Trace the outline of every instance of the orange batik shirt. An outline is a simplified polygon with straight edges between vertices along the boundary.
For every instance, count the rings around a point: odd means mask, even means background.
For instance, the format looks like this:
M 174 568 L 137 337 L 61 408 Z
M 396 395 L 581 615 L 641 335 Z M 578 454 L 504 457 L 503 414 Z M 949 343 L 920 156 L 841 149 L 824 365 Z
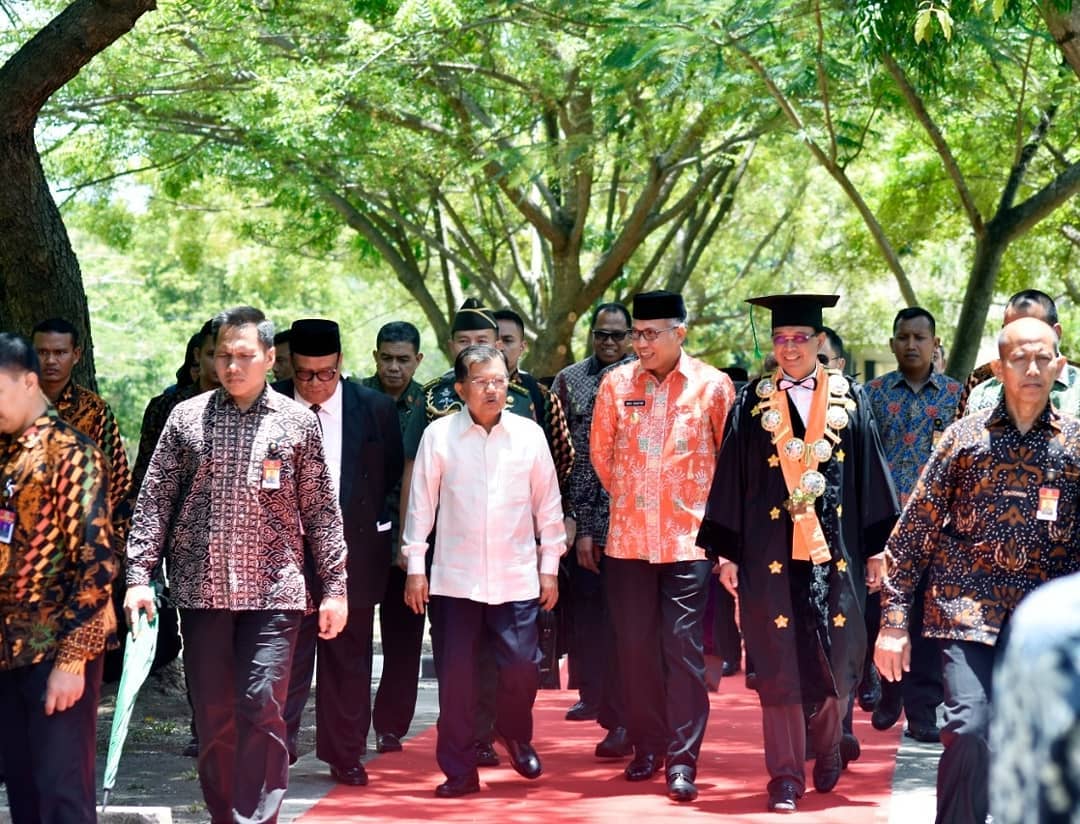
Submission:
M 695 544 L 716 466 L 725 421 L 734 400 L 734 386 L 726 374 L 683 353 L 676 367 L 660 382 L 635 360 L 609 370 L 598 389 L 590 435 L 590 457 L 598 477 L 610 497 L 610 527 L 605 553 L 611 557 L 659 563 L 705 559 L 704 551 Z

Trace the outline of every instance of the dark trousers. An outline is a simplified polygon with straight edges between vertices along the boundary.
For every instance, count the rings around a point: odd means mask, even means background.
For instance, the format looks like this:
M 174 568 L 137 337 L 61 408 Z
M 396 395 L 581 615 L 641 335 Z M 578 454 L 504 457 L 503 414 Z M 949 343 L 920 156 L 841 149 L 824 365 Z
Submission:
M 713 653 L 726 662 L 741 666 L 742 652 L 742 641 L 736 618 L 736 600 L 714 577 L 712 587 L 714 594 L 714 604 L 712 628 Z
M 615 634 L 619 672 L 625 689 L 626 727 L 638 753 L 666 754 L 666 769 L 694 775 L 709 711 L 709 700 L 704 678 L 703 621 L 711 563 L 705 560 L 652 564 L 641 560 L 606 558 L 605 589 Z
M 945 695 L 945 722 L 941 735 L 944 751 L 939 762 L 937 781 L 937 824 L 983 824 L 989 811 L 988 791 L 989 761 L 988 735 L 992 694 L 992 677 L 997 648 L 977 642 L 942 640 L 939 644 Z
M 508 739 L 528 743 L 532 740 L 532 709 L 539 683 L 539 652 L 537 626 L 538 601 L 534 599 L 496 604 L 484 604 L 466 599 L 435 595 L 431 597 L 430 608 L 433 625 L 439 628 L 433 637 L 433 648 L 439 684 L 439 716 L 436 755 L 440 767 L 450 779 L 470 774 L 476 767 L 475 734 L 477 652 L 481 644 L 487 643 L 493 651 L 497 666 L 496 733 Z
M 598 574 L 579 566 L 574 559 L 571 563 L 571 578 L 574 622 L 569 664 L 577 674 L 577 684 L 580 701 L 599 708 L 598 723 L 607 730 L 624 725 L 622 701 L 613 626 L 604 595 L 604 578 L 607 559 L 602 556 Z
M 94 824 L 96 817 L 95 749 L 97 708 L 103 669 L 103 655 L 86 664 L 83 696 L 69 709 L 46 716 L 44 712 L 44 698 L 47 680 L 53 668 L 53 660 L 0 672 L 0 753 L 3 759 L 9 808 L 13 824 Z
M 881 679 L 882 694 L 885 701 L 902 703 L 909 725 L 935 727 L 937 722 L 937 706 L 943 701 L 942 669 L 941 656 L 938 641 L 924 637 L 922 633 L 925 596 L 925 575 L 914 593 L 909 623 L 912 655 L 910 671 L 903 674 L 900 683 Z M 872 652 L 880 624 L 880 595 L 869 596 L 867 613 L 868 631 L 873 621 L 872 634 L 868 633 L 868 665 L 872 658 Z
M 385 593 L 379 607 L 383 662 L 382 672 L 374 701 L 373 724 L 376 733 L 390 733 L 401 739 L 407 734 L 415 711 L 425 618 L 424 614 L 417 615 L 404 603 L 405 571 L 395 564 L 390 570 Z
M 301 612 L 263 611 L 181 610 L 181 624 L 185 642 L 184 657 L 199 736 L 198 772 L 203 793 L 212 822 L 275 823 L 287 785 L 289 764 L 283 711 L 286 701 L 292 654 L 301 617 Z
M 365 754 L 368 733 L 371 723 L 371 676 L 373 652 L 372 640 L 374 608 L 350 606 L 347 624 L 337 637 L 329 641 L 318 639 L 318 616 L 315 612 L 302 618 L 291 667 L 285 713 L 288 747 L 291 759 L 297 755 L 297 740 L 303 712 L 311 691 L 312 675 L 316 674 L 316 757 L 335 766 L 347 767 L 357 764 Z
M 833 697 L 824 700 L 817 708 L 815 713 L 807 720 L 803 705 L 762 705 L 763 734 L 766 765 L 770 778 L 768 788 L 771 792 L 783 781 L 791 781 L 795 783 L 800 794 L 805 791 L 805 762 L 807 737 L 811 742 L 817 755 L 829 754 L 840 743 L 842 735 L 842 717 L 848 706 L 848 697 L 839 698 Z

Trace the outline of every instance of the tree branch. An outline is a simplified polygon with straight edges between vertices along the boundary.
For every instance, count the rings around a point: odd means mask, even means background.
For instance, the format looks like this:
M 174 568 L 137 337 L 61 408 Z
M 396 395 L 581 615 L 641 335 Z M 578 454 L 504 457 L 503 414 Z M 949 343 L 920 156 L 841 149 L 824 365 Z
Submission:
M 940 130 L 928 112 L 923 101 L 909 81 L 903 70 L 891 55 L 886 51 L 882 59 L 914 116 L 927 133 L 953 185 L 976 236 L 980 236 L 984 230 L 984 222 L 965 179 L 948 144 Z
M 95 56 L 131 29 L 142 15 L 156 8 L 156 0 L 75 0 L 15 53 L 0 69 L 0 110 L 6 114 L 0 130 L 8 134 L 26 133 L 32 129 L 41 108 L 51 95 L 73 78 Z

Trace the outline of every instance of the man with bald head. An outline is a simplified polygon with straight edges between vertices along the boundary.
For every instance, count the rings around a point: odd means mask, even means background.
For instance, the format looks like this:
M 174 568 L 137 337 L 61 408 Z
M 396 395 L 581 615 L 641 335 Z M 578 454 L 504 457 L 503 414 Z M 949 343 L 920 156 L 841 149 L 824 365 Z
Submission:
M 992 368 L 1004 391 L 996 406 L 970 414 L 946 429 L 887 543 L 889 571 L 882 598 L 882 621 L 874 658 L 882 677 L 896 682 L 910 667 L 909 619 L 913 592 L 922 574 L 927 574 L 923 635 L 940 645 L 945 701 L 945 725 L 940 735 L 945 747 L 937 772 L 938 824 L 957 822 L 984 824 L 988 811 L 987 780 L 989 765 L 988 730 L 992 697 L 991 680 L 1000 634 L 1021 598 L 1046 581 L 1077 570 L 1079 528 L 1075 525 L 1080 489 L 1080 421 L 1058 412 L 1050 402 L 1051 389 L 1064 363 L 1055 329 L 1040 319 L 1025 316 L 1005 326 L 998 339 L 999 356 Z

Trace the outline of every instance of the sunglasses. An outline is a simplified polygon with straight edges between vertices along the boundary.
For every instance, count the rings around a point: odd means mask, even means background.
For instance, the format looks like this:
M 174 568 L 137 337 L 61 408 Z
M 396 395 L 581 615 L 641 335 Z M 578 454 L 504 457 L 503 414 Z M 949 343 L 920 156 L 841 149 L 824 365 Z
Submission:
M 787 344 L 803 345 L 809 342 L 816 335 L 803 333 L 797 333 L 789 335 L 776 335 L 772 337 L 772 342 L 774 346 L 783 346 Z
M 602 330 L 593 330 L 592 335 L 595 341 L 606 341 L 623 342 L 630 333 L 629 330 L 616 331 Z

